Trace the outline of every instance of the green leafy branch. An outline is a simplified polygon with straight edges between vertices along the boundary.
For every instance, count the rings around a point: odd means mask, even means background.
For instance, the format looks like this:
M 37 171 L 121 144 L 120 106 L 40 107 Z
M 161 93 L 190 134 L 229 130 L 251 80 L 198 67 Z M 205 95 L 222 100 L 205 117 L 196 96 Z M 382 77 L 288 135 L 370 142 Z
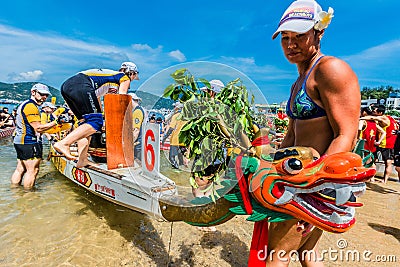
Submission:
M 163 96 L 185 103 L 179 119 L 187 122 L 179 134 L 179 141 L 189 148 L 189 158 L 196 159 L 193 169 L 194 173 L 200 177 L 205 175 L 204 169 L 211 164 L 218 158 L 221 162 L 220 167 L 210 179 L 214 182 L 210 187 L 219 180 L 218 172 L 225 170 L 227 168 L 225 160 L 227 151 L 227 148 L 238 148 L 245 154 L 254 154 L 254 150 L 251 146 L 251 140 L 254 138 L 253 115 L 249 105 L 254 103 L 254 95 L 252 98 L 252 102 L 250 103 L 247 89 L 240 79 L 236 79 L 227 83 L 220 93 L 213 98 L 205 91 L 200 90 L 200 86 L 205 86 L 211 90 L 210 84 L 207 79 L 196 78 L 186 69 L 180 69 L 171 74 L 175 82 L 166 87 Z

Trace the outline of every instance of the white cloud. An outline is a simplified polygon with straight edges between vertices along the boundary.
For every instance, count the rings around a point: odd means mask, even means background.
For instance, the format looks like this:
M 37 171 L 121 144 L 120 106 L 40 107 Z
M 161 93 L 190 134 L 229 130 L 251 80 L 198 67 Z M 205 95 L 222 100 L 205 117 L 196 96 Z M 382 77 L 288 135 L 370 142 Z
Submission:
M 185 56 L 178 50 L 170 53 L 163 51 L 163 46 L 160 45 L 154 48 L 146 44 L 136 44 L 126 47 L 117 46 L 104 42 L 87 42 L 66 37 L 52 33 L 42 32 L 30 32 L 0 24 L 0 37 L 2 49 L 0 49 L 0 57 L 5 64 L 0 64 L 0 81 L 11 82 L 33 79 L 50 85 L 55 87 L 59 87 L 63 81 L 75 73 L 88 68 L 100 67 L 113 69 L 117 69 L 122 61 L 134 61 L 139 67 L 142 79 L 167 66 L 185 60 Z M 41 70 L 40 74 L 32 70 Z M 136 86 L 142 81 L 136 82 Z
M 183 62 L 186 61 L 186 57 L 185 56 L 181 51 L 177 50 L 173 51 L 172 51 L 168 53 L 170 57 L 177 59 L 179 62 Z
M 150 45 L 146 44 L 133 44 L 132 47 L 134 50 L 139 51 L 146 51 L 154 53 L 158 53 L 162 52 L 163 46 L 160 45 L 156 48 L 152 48 Z
M 377 46 L 369 48 L 357 54 L 347 57 L 348 60 L 357 63 L 365 65 L 367 67 L 379 63 L 385 62 L 389 59 L 396 59 L 398 62 L 400 47 L 400 40 L 394 40 L 386 43 L 381 44 Z
M 33 70 L 35 71 L 22 72 L 18 74 L 15 73 L 11 73 L 8 75 L 9 79 L 10 80 L 14 82 L 33 81 L 38 81 L 42 79 L 43 73 L 41 70 Z
M 400 87 L 400 80 L 397 78 L 400 77 L 400 70 L 399 66 L 400 58 L 400 40 L 394 40 L 369 48 L 354 55 L 351 55 L 343 58 L 352 67 L 359 78 L 361 87 L 366 86 L 370 86 L 391 85 L 396 87 Z

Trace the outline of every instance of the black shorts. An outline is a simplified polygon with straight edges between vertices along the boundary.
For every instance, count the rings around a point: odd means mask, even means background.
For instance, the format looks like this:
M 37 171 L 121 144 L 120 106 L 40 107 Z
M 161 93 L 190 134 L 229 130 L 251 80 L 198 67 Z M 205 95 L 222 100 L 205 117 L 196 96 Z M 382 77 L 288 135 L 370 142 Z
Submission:
M 34 144 L 14 144 L 14 147 L 17 153 L 17 158 L 21 160 L 38 159 L 42 159 L 43 147 L 41 143 L 38 143 Z
M 82 115 L 96 113 L 101 113 L 101 108 L 96 95 L 94 86 L 91 79 L 87 76 L 81 73 L 80 73 L 68 79 L 62 84 L 61 89 L 61 93 L 64 99 L 76 117 L 80 120 L 83 118 Z
M 400 167 L 400 139 L 399 135 L 396 139 L 396 141 L 394 147 L 394 166 L 399 167 Z
M 399 167 L 400 167 L 400 151 L 397 151 L 397 154 L 395 151 L 394 156 L 394 166 Z
M 394 159 L 394 149 L 386 148 L 377 147 L 377 149 L 375 153 L 380 152 L 382 156 L 382 159 L 383 161 L 392 160 Z

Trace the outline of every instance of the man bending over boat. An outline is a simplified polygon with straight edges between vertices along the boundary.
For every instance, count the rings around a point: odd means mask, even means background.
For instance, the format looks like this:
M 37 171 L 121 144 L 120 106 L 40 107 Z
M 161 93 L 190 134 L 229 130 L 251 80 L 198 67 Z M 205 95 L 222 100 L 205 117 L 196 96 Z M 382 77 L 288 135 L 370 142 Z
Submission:
M 54 144 L 55 150 L 63 154 L 68 160 L 76 160 L 77 158 L 70 154 L 70 145 L 77 142 L 78 146 L 78 158 L 77 167 L 83 167 L 89 164 L 87 156 L 91 135 L 102 129 L 103 125 L 103 120 L 102 109 L 100 105 L 100 98 L 106 94 L 111 93 L 127 94 L 131 80 L 139 80 L 137 66 L 131 62 L 123 62 L 118 72 L 117 71 L 106 69 L 91 69 L 80 72 L 66 80 L 61 87 L 61 93 L 65 101 L 68 105 L 79 121 L 79 126 L 75 129 L 62 140 Z

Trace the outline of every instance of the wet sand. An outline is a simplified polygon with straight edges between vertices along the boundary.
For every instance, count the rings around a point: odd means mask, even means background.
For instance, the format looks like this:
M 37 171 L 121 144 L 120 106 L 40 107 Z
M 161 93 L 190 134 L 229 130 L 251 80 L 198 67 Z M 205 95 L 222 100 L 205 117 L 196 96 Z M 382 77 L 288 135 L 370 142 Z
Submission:
M 368 189 L 365 195 L 360 198 L 365 205 L 357 210 L 357 224 L 347 232 L 342 234 L 323 233 L 319 247 L 320 251 L 324 250 L 331 251 L 331 256 L 326 255 L 325 266 L 398 266 L 400 261 L 400 209 L 400 183 L 389 181 L 387 185 L 380 183 L 368 183 Z M 230 221 L 217 227 L 217 233 L 203 233 L 194 228 L 183 223 L 174 223 L 173 227 L 170 257 L 170 266 L 247 266 L 247 261 L 251 239 L 253 223 L 246 222 L 244 216 L 238 216 Z M 388 262 L 384 263 L 368 262 L 367 257 L 374 261 L 376 256 L 390 256 L 395 255 L 397 262 Z M 170 223 L 154 223 L 155 226 L 169 237 Z M 357 251 L 361 254 L 359 262 L 349 254 L 346 261 L 346 254 L 352 251 Z M 361 258 L 364 251 L 369 251 L 373 254 L 366 254 L 366 259 Z M 162 262 L 154 262 L 152 266 L 163 266 Z M 297 262 L 293 262 L 289 266 L 302 266 Z M 344 255 L 340 261 L 340 254 Z M 333 250 L 337 250 L 336 255 Z M 347 243 L 347 246 L 342 245 Z
M 245 216 L 238 216 L 224 224 L 217 226 L 217 233 L 204 233 L 196 228 L 181 222 L 161 222 L 144 215 L 116 206 L 88 193 L 70 183 L 65 185 L 64 189 L 73 191 L 74 204 L 59 209 L 60 202 L 72 203 L 68 200 L 53 196 L 54 205 L 50 209 L 48 203 L 42 203 L 40 198 L 29 196 L 29 201 L 25 202 L 26 195 L 19 200 L 26 214 L 12 224 L 4 225 L 1 229 L 2 240 L 8 235 L 14 236 L 8 239 L 9 243 L 2 242 L 0 257 L 0 266 L 247 266 L 247 261 L 253 224 L 245 221 Z M 362 251 L 369 250 L 375 255 L 396 255 L 397 263 L 380 263 L 379 266 L 398 266 L 400 255 L 398 251 L 400 247 L 399 201 L 400 193 L 400 184 L 390 181 L 387 185 L 376 183 L 368 185 L 368 190 L 361 200 L 365 205 L 357 210 L 357 224 L 349 231 L 343 234 L 324 233 L 319 246 L 320 250 L 338 249 L 337 241 L 344 238 L 348 245 L 341 251 L 354 250 Z M 324 266 L 375 266 L 376 263 L 357 261 L 336 261 L 327 259 Z M 289 266 L 300 266 L 300 263 L 293 263 Z M 40 208 L 46 204 L 45 213 Z M 21 232 L 23 227 L 31 230 Z

